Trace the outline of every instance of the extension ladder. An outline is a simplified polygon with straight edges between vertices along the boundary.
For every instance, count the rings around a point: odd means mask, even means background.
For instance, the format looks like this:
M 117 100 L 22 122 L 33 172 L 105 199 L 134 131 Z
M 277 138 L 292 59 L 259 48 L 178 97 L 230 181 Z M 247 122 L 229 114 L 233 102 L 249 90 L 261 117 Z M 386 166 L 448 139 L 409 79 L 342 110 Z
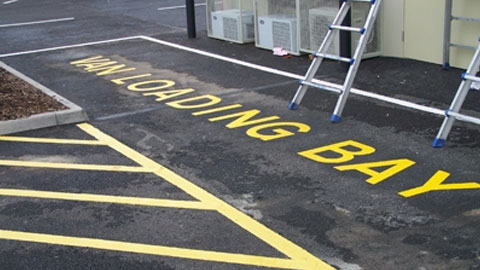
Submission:
M 453 47 L 476 50 L 474 46 L 463 45 L 461 44 L 451 43 L 451 25 L 453 20 L 456 20 L 468 22 L 475 22 L 480 23 L 480 18 L 462 17 L 453 15 L 453 5 L 452 0 L 445 0 L 445 6 L 444 29 L 443 52 L 443 65 L 444 69 L 450 69 L 450 47 Z
M 465 121 L 480 125 L 480 119 L 460 114 L 460 110 L 471 87 L 473 82 L 476 82 L 480 83 L 480 77 L 476 77 L 475 75 L 479 69 L 480 65 L 480 42 L 472 59 L 472 60 L 466 72 L 462 74 L 462 81 L 452 102 L 449 108 L 445 113 L 446 116 L 441 127 L 437 136 L 433 143 L 432 147 L 438 148 L 443 147 L 450 132 L 454 122 L 456 119 Z
M 300 81 L 300 85 L 293 99 L 289 105 L 289 109 L 294 110 L 298 109 L 300 103 L 309 87 L 314 87 L 323 90 L 331 91 L 340 94 L 333 114 L 330 120 L 334 123 L 339 122 L 347 99 L 362 58 L 370 34 L 371 34 L 382 0 L 344 0 L 333 22 L 329 27 L 329 30 L 317 52 L 314 54 L 314 58 L 303 80 Z M 323 59 L 325 58 L 349 63 L 349 69 L 342 87 L 334 87 L 322 84 L 313 83 L 312 81 Z M 360 33 L 360 38 L 352 58 L 347 58 L 329 54 L 327 52 L 333 41 L 338 31 L 347 31 Z M 351 8 L 352 2 L 359 2 L 368 3 L 371 5 L 364 27 L 358 28 L 341 25 Z

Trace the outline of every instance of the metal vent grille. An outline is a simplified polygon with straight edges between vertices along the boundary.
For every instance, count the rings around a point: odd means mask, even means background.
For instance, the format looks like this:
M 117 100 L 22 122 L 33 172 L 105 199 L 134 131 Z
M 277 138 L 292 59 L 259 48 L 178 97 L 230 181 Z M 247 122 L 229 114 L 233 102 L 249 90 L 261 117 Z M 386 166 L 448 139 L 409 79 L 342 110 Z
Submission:
M 291 42 L 291 25 L 288 23 L 275 21 L 273 22 L 272 23 L 273 41 L 274 47 L 279 47 L 283 48 L 287 50 L 292 50 Z
M 234 18 L 224 17 L 223 18 L 223 33 L 225 38 L 233 40 L 239 40 L 238 31 L 238 20 Z
M 377 36 L 379 31 L 377 29 L 377 22 L 375 22 L 373 30 L 368 39 L 365 51 L 365 53 L 370 53 L 375 52 L 380 50 L 380 48 L 379 39 L 375 36 Z M 357 17 L 353 19 L 353 25 L 356 27 L 363 27 L 365 24 L 366 20 L 366 16 L 361 16 L 363 17 Z M 354 44 L 357 45 L 360 37 L 359 35 L 355 35 L 354 40 Z M 359 14 L 357 13 L 357 15 L 361 15 Z
M 311 14 L 310 17 L 310 48 L 313 50 L 318 50 L 320 47 L 328 31 L 327 24 L 328 26 L 331 22 L 330 18 L 328 17 L 315 14 Z M 331 52 L 331 49 L 328 51 Z
M 337 14 L 338 9 L 334 8 L 323 8 L 321 9 L 311 9 L 309 12 L 309 23 L 310 45 L 310 49 L 314 51 L 319 49 L 323 41 L 329 30 L 328 27 L 334 20 Z M 333 33 L 336 35 L 332 43 L 328 49 L 326 53 L 337 55 L 339 54 L 339 44 L 338 33 Z
M 374 25 L 371 33 L 368 40 L 367 39 L 367 44 L 365 49 L 364 54 L 376 54 L 380 53 L 382 49 L 381 38 L 381 23 L 378 22 L 381 20 L 380 13 Z M 368 13 L 371 6 L 360 3 L 355 3 L 352 7 L 352 26 L 357 27 L 364 27 Z M 352 32 L 352 51 L 357 46 L 360 36 L 360 35 Z
M 248 39 L 253 39 L 255 38 L 255 34 L 254 23 L 248 23 L 245 25 L 246 31 L 247 40 Z

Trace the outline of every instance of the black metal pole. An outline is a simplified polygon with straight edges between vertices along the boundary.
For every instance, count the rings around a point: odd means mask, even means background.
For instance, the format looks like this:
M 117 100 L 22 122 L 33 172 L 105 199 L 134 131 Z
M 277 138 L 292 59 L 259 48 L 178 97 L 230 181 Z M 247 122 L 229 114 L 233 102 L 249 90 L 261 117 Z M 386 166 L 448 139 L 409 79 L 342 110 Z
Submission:
M 194 0 L 186 0 L 186 10 L 187 22 L 187 26 L 188 38 L 196 38 L 196 32 L 195 17 L 195 13 Z

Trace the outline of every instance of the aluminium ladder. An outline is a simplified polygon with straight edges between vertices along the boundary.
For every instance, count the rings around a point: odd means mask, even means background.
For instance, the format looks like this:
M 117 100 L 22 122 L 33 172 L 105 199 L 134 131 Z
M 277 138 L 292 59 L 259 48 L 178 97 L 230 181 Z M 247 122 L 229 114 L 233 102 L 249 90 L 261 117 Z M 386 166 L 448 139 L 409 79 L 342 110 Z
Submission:
M 480 82 L 480 77 L 475 76 L 480 66 L 480 42 L 479 43 L 472 60 L 466 72 L 462 74 L 462 81 L 452 102 L 449 108 L 445 113 L 445 118 L 437 136 L 432 145 L 432 146 L 436 148 L 440 148 L 444 146 L 447 138 L 456 119 L 465 121 L 480 125 L 480 119 L 460 114 L 460 110 L 471 87 L 473 82 Z
M 455 20 L 469 22 L 473 22 L 480 23 L 480 18 L 462 17 L 453 15 L 453 5 L 452 0 L 445 0 L 445 9 L 444 26 L 443 49 L 443 69 L 450 69 L 450 47 L 453 47 L 476 50 L 474 46 L 463 45 L 461 44 L 451 43 L 451 31 L 452 21 Z
M 382 0 L 344 0 L 333 22 L 329 27 L 329 30 L 317 52 L 314 54 L 314 58 L 303 80 L 300 81 L 300 85 L 294 97 L 289 106 L 289 109 L 294 110 L 298 109 L 299 105 L 305 94 L 309 86 L 333 92 L 340 94 L 338 101 L 333 114 L 331 118 L 331 122 L 336 123 L 340 121 L 343 110 L 355 77 L 359 67 L 369 37 L 372 31 Z M 324 58 L 334 60 L 350 63 L 349 69 L 342 87 L 333 87 L 328 85 L 313 83 L 312 81 L 321 63 Z M 360 33 L 360 38 L 352 58 L 347 58 L 329 54 L 327 52 L 335 37 L 338 31 L 347 31 Z M 363 28 L 358 28 L 341 25 L 351 8 L 352 2 L 358 2 L 369 3 L 371 6 L 365 24 Z

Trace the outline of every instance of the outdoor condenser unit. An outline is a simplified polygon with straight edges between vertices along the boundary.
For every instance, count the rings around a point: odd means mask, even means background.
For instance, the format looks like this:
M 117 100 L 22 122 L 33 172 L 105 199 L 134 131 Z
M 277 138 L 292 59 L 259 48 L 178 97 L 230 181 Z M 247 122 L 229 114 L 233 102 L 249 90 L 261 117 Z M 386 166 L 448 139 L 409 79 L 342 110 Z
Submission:
M 293 54 L 298 54 L 297 37 L 297 30 L 296 19 L 294 18 L 278 15 L 269 15 L 265 16 L 258 16 L 258 45 L 263 48 L 272 49 L 275 47 L 280 47 Z
M 338 8 L 331 8 L 325 7 L 323 8 L 315 8 L 309 10 L 309 26 L 310 48 L 313 51 L 317 51 L 320 47 L 326 35 L 329 30 L 328 25 L 332 24 L 338 12 Z M 327 51 L 327 53 L 336 55 L 340 55 L 340 41 L 338 33 Z
M 363 57 L 364 58 L 376 57 L 382 54 L 381 31 L 381 12 L 379 12 L 372 32 L 367 42 Z M 360 3 L 358 4 L 353 4 L 351 9 L 352 27 L 364 27 L 366 20 L 370 7 L 371 6 L 367 4 Z M 357 46 L 360 37 L 359 34 L 352 33 L 352 44 L 351 42 L 352 54 L 353 54 Z
M 232 9 L 228 10 L 223 10 L 211 12 L 211 17 L 212 27 L 211 36 L 216 38 L 228 40 L 241 43 L 250 42 L 254 41 L 255 34 L 254 27 L 254 17 L 252 12 L 244 10 L 242 11 L 239 9 Z

